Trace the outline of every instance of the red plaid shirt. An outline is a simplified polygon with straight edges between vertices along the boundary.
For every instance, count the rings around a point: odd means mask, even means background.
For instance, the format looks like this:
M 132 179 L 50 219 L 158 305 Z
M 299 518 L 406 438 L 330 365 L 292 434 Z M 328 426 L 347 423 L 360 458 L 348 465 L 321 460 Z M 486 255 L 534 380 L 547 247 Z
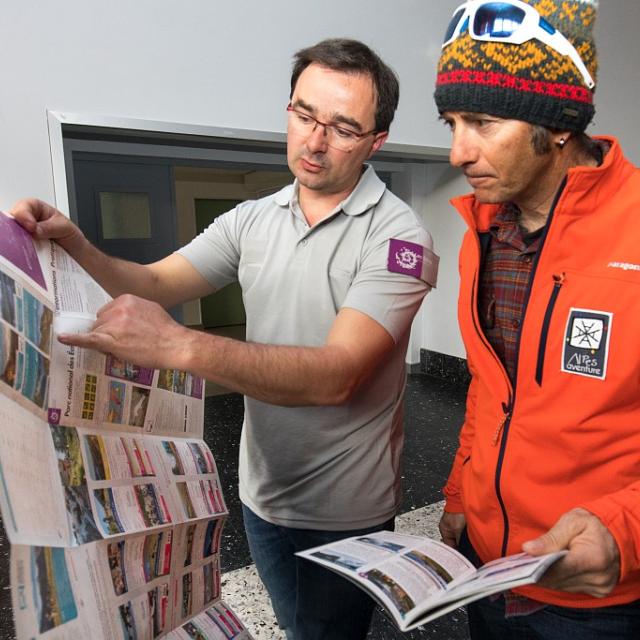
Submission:
M 543 228 L 529 234 L 518 224 L 519 210 L 514 204 L 505 204 L 501 208 L 489 230 L 490 238 L 483 261 L 479 293 L 479 309 L 481 325 L 490 343 L 505 367 L 513 383 L 515 377 L 518 334 L 523 315 L 525 299 L 535 256 L 540 248 Z M 505 600 L 505 618 L 528 615 L 542 609 L 547 605 L 511 592 L 503 593 Z
M 529 234 L 518 225 L 519 210 L 514 204 L 505 204 L 501 208 L 489 230 L 490 238 L 483 260 L 479 292 L 479 312 L 481 325 L 490 343 L 505 367 L 513 383 L 515 377 L 517 341 L 533 262 L 541 243 L 542 229 Z

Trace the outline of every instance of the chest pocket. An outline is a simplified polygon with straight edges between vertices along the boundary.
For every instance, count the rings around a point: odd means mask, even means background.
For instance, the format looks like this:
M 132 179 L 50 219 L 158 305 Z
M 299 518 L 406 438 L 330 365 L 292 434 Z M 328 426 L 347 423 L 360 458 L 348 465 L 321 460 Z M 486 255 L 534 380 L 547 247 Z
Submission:
M 255 241 L 249 241 L 243 249 L 238 269 L 238 279 L 242 289 L 245 294 L 255 283 L 266 259 L 266 244 Z
M 545 375 L 558 370 L 575 384 L 580 381 L 573 376 L 581 377 L 585 385 L 587 379 L 603 381 L 611 376 L 618 381 L 637 385 L 640 356 L 640 334 L 635 327 L 640 316 L 640 277 L 611 277 L 568 270 L 564 274 L 554 276 L 554 285 L 549 295 L 540 334 L 535 375 L 537 384 L 542 387 Z
M 332 265 L 329 269 L 329 278 L 331 294 L 336 311 L 341 307 L 351 286 L 355 276 L 355 270 L 345 266 Z

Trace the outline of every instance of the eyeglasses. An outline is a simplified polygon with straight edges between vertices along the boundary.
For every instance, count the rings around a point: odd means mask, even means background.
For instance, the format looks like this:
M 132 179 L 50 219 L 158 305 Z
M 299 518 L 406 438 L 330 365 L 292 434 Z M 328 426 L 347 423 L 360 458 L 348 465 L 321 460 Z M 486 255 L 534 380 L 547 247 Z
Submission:
M 482 0 L 471 0 L 456 9 L 445 35 L 443 49 L 467 31 L 473 39 L 480 41 L 521 44 L 535 38 L 563 55 L 568 56 L 581 74 L 588 88 L 593 90 L 595 83 L 582 59 L 572 44 L 531 6 L 520 0 L 506 0 L 498 2 L 489 2 Z
M 287 107 L 291 127 L 294 132 L 300 135 L 308 136 L 314 132 L 317 126 L 323 127 L 327 143 L 330 147 L 343 151 L 348 152 L 352 151 L 359 142 L 366 137 L 379 132 L 375 129 L 364 133 L 359 133 L 334 123 L 323 123 L 307 113 L 293 108 L 290 103 Z

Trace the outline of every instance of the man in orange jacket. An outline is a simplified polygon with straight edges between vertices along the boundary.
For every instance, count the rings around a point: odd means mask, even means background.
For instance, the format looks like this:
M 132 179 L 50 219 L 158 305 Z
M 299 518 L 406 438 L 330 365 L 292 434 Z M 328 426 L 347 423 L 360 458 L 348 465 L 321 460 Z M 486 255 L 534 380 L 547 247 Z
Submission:
M 597 62 L 592 33 L 598 0 L 507 0 L 499 3 L 473 0 L 456 10 L 446 35 L 439 64 L 435 99 L 442 118 L 452 131 L 451 163 L 463 170 L 474 194 L 453 200 L 469 226 L 461 247 L 459 319 L 472 377 L 460 445 L 445 491 L 446 503 L 440 526 L 443 539 L 479 563 L 524 550 L 534 555 L 564 549 L 569 551 L 536 585 L 468 606 L 471 637 L 483 640 L 494 638 L 640 638 L 640 332 L 637 327 L 640 316 L 640 171 L 627 161 L 614 138 L 590 138 L 584 132 L 592 117 Z

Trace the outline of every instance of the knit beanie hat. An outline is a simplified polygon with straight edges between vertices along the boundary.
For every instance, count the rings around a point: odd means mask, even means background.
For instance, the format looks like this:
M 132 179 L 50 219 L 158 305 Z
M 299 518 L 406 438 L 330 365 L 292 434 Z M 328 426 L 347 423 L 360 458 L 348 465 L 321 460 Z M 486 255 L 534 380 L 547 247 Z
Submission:
M 467 111 L 488 114 L 504 118 L 521 120 L 554 129 L 583 132 L 594 115 L 593 94 L 595 87 L 590 89 L 582 74 L 569 56 L 562 54 L 535 38 L 520 44 L 474 40 L 467 29 L 460 36 L 443 49 L 438 66 L 435 99 L 439 111 Z M 549 24 L 560 32 L 574 47 L 594 80 L 597 72 L 597 58 L 593 35 L 593 28 L 599 0 L 526 0 Z

